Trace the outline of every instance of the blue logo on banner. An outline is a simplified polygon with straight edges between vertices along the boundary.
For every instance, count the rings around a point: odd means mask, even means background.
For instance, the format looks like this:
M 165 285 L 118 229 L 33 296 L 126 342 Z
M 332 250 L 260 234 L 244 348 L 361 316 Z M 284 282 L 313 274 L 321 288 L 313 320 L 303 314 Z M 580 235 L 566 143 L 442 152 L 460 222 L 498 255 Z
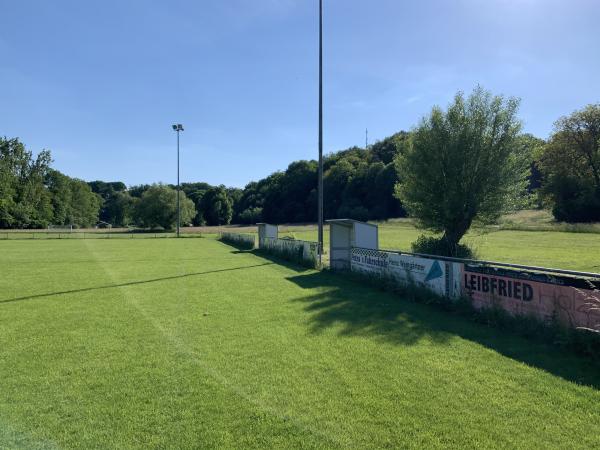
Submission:
M 430 270 L 425 279 L 425 283 L 432 280 L 443 276 L 443 272 L 441 267 L 438 261 L 436 259 L 430 269 Z

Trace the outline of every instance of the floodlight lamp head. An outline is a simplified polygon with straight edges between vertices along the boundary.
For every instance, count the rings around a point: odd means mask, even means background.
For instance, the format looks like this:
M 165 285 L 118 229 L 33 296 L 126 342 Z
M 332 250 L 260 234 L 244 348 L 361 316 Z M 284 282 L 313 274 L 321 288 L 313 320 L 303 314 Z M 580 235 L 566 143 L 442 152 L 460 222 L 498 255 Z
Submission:
M 182 124 L 178 124 L 177 127 L 177 128 L 179 131 L 183 131 L 184 130 Z
M 173 130 L 177 131 L 177 125 L 172 125 Z

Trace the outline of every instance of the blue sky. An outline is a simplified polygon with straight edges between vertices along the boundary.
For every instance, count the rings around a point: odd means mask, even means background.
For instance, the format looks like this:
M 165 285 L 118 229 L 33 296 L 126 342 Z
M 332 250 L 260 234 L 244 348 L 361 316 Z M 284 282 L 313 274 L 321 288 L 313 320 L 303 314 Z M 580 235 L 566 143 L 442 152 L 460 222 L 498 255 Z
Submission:
M 51 149 L 55 167 L 69 175 L 88 180 L 121 180 L 129 184 L 176 181 L 174 121 L 183 123 L 181 181 L 203 181 L 240 187 L 285 167 L 293 160 L 317 157 L 317 0 L 80 1 L 0 0 L 0 135 L 21 138 L 32 151 Z M 325 0 L 325 152 L 363 144 L 367 127 L 371 142 L 403 129 L 411 129 L 435 104 L 446 106 L 457 90 L 469 91 L 478 83 L 496 93 L 522 98 L 520 113 L 526 131 L 547 138 L 557 117 L 600 99 L 600 2 L 596 0 L 458 0 L 454 1 L 348 0 Z

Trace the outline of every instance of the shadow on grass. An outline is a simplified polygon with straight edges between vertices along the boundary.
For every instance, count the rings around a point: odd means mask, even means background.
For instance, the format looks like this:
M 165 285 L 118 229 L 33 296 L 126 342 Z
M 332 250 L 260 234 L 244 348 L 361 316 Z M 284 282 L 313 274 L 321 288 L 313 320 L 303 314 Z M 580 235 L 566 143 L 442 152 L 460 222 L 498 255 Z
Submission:
M 298 262 L 292 260 L 286 259 L 280 256 L 274 255 L 263 250 L 255 249 L 251 251 L 255 256 L 271 261 L 276 264 L 283 266 L 291 270 L 296 272 L 301 273 L 309 272 L 314 274 L 317 269 L 313 267 L 308 267 Z
M 235 254 L 250 254 L 258 257 L 265 260 L 271 261 L 272 264 L 276 264 L 288 268 L 288 269 L 298 273 L 303 273 L 307 272 L 314 273 L 315 269 L 308 268 L 298 263 L 276 256 L 266 252 L 259 249 L 245 250 L 241 250 L 231 250 L 230 253 Z
M 457 336 L 484 346 L 505 356 L 543 370 L 566 380 L 591 386 L 600 390 L 600 362 L 570 354 L 566 351 L 538 341 L 531 340 L 494 328 L 472 322 L 465 318 L 432 306 L 403 300 L 400 296 L 378 290 L 374 288 L 329 272 L 312 273 L 293 276 L 288 279 L 302 288 L 323 291 L 316 294 L 298 298 L 293 301 L 306 303 L 305 310 L 311 314 L 310 320 L 312 332 L 317 333 L 331 326 L 342 326 L 340 336 L 355 335 L 371 337 L 399 345 L 412 345 L 424 339 L 443 344 Z
M 49 297 L 61 295 L 79 293 L 114 288 L 139 285 L 157 282 L 211 274 L 225 272 L 261 267 L 273 264 L 271 262 L 225 269 L 212 270 L 208 271 L 191 273 L 150 279 L 113 284 L 77 289 L 69 290 L 38 294 L 8 299 L 0 300 L 0 305 L 2 304 L 36 299 L 45 297 Z

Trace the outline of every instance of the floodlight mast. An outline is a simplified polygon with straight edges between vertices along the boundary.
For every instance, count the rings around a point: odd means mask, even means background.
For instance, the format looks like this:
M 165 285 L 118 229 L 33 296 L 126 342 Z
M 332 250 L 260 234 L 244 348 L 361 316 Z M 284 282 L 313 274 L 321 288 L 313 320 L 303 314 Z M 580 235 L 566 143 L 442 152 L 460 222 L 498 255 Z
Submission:
M 180 235 L 180 162 L 179 164 L 180 158 L 180 140 L 179 135 L 180 131 L 184 131 L 182 124 L 173 124 L 172 126 L 173 130 L 177 132 L 177 223 L 176 234 L 179 239 Z
M 323 223 L 324 219 L 323 214 L 323 99 L 322 58 L 323 54 L 322 47 L 323 35 L 322 0 L 319 0 L 319 103 L 318 107 L 319 111 L 318 151 L 319 152 L 318 167 L 318 249 L 319 265 L 322 266 L 323 248 Z

